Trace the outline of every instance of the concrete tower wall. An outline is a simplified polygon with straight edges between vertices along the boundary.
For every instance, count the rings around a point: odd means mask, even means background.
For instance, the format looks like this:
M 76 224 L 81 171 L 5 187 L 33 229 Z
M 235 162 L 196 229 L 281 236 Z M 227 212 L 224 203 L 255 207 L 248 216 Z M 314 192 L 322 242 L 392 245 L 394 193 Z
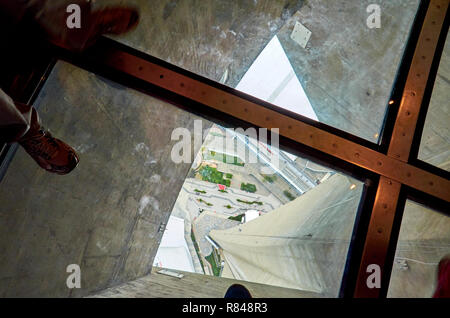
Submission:
M 237 279 L 314 292 L 329 296 L 336 296 L 339 290 L 355 218 L 360 199 L 363 184 L 355 182 L 356 187 L 351 190 L 352 181 L 348 178 L 341 175 L 334 175 L 330 179 L 291 202 L 248 223 L 223 231 L 213 231 L 209 234 L 220 246 L 233 275 Z

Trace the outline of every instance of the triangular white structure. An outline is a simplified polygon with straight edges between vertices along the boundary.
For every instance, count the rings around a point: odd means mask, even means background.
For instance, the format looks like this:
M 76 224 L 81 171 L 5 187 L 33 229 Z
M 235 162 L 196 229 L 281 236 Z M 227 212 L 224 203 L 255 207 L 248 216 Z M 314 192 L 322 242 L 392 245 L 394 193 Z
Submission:
M 313 109 L 303 88 L 297 77 L 277 36 L 273 38 L 260 54 L 240 81 L 236 88 L 238 90 L 296 113 L 317 121 L 317 116 Z

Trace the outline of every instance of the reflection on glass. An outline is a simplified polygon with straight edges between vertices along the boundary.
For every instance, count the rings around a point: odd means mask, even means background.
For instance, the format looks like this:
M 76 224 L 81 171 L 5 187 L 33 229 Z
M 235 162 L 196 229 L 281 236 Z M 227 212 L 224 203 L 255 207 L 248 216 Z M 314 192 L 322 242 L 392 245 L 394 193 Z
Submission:
M 117 40 L 154 56 L 282 107 L 377 143 L 395 77 L 420 0 L 389 0 L 377 1 L 380 7 L 380 28 L 372 28 L 375 11 L 366 9 L 374 2 L 367 0 L 335 0 L 331 1 L 315 0 L 261 0 L 257 1 L 191 0 L 176 1 L 164 0 L 151 3 L 145 0 L 133 0 L 126 3 L 133 3 L 140 7 L 142 14 L 141 24 L 134 32 Z
M 290 154 L 245 134 L 213 125 L 206 137 L 178 196 L 153 265 L 158 267 L 280 287 L 289 290 L 290 297 L 337 297 L 339 291 L 356 214 L 363 187 L 362 183 L 305 159 Z
M 446 256 L 450 256 L 450 217 L 436 212 L 411 201 L 407 201 L 404 212 L 394 261 L 388 293 L 388 297 L 399 298 L 431 298 L 435 292 L 437 287 L 438 275 L 437 271 L 439 262 Z
M 419 152 L 418 158 L 428 163 L 450 172 L 450 81 L 450 39 L 448 34 L 440 63 L 431 98 L 423 132 Z

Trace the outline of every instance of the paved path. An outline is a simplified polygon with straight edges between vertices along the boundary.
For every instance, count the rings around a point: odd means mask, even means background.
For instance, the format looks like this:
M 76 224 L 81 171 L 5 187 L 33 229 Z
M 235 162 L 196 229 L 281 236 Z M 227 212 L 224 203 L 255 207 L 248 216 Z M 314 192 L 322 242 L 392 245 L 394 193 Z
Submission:
M 190 254 L 191 254 L 194 266 L 195 272 L 200 274 L 204 274 L 204 273 L 196 251 L 193 243 L 191 237 L 191 223 L 186 220 L 185 220 L 184 224 L 185 224 L 184 234 L 186 242 L 188 246 Z

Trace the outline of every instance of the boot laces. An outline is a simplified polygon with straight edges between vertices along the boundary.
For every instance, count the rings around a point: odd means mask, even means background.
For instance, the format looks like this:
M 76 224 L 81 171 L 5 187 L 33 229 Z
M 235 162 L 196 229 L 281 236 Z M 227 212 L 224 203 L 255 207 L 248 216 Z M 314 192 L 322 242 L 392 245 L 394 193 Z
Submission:
M 59 146 L 57 142 L 50 133 L 42 129 L 35 135 L 22 142 L 27 150 L 33 154 L 41 157 L 47 160 L 51 160 L 58 151 L 59 150 Z

